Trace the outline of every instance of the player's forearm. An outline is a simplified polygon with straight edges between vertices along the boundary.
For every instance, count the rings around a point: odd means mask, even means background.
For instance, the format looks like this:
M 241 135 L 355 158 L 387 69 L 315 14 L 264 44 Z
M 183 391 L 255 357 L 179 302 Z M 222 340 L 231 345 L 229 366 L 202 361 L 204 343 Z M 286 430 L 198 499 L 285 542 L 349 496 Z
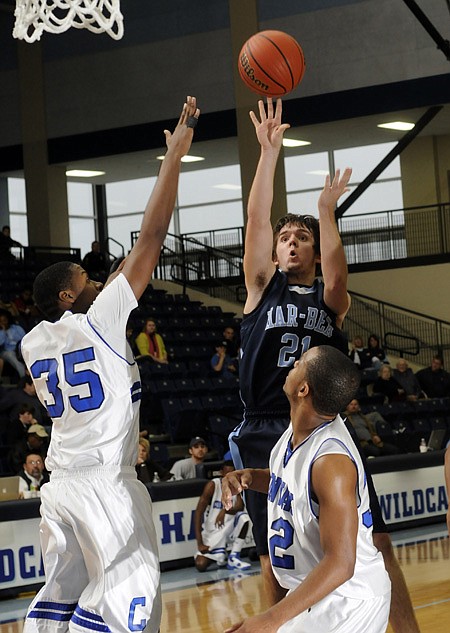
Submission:
M 346 257 L 341 238 L 339 234 L 335 218 L 335 210 L 324 206 L 319 206 L 320 238 L 321 260 L 321 265 L 324 279 L 326 275 L 330 277 L 336 276 L 345 280 L 346 283 L 348 274 Z
M 252 490 L 266 494 L 268 493 L 269 486 L 270 480 L 270 472 L 268 468 L 266 469 L 249 469 L 251 472 L 252 481 L 249 487 Z
M 256 222 L 270 222 L 270 218 L 274 192 L 274 180 L 275 172 L 279 151 L 262 149 L 256 172 L 249 196 L 247 212 L 249 221 L 252 220 Z

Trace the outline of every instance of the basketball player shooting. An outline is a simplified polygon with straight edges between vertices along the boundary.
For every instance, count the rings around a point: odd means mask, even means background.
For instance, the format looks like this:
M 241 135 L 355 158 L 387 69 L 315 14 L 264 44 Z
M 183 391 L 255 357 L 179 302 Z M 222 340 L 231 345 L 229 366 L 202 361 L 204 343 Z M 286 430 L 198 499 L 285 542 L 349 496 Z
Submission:
M 22 341 L 22 352 L 40 400 L 46 407 L 53 421 L 51 441 L 46 462 L 52 478 L 41 491 L 41 541 L 47 582 L 31 603 L 25 622 L 24 633 L 96 630 L 124 633 L 135 630 L 158 633 L 161 615 L 160 576 L 156 535 L 152 519 L 152 504 L 146 487 L 137 480 L 134 466 L 137 458 L 141 388 L 139 372 L 125 337 L 127 319 L 147 286 L 157 263 L 175 203 L 182 157 L 189 151 L 199 114 L 195 97 L 188 97 L 173 134 L 165 130 L 167 152 L 145 211 L 139 236 L 132 250 L 105 284 L 91 281 L 81 266 L 68 262 L 59 262 L 41 272 L 35 280 L 34 294 L 37 305 L 48 318 L 57 322 L 42 321 Z
M 266 468 L 271 450 L 289 425 L 288 403 L 283 392 L 283 384 L 295 361 L 307 350 L 319 345 L 330 345 L 348 354 L 348 343 L 342 331 L 344 319 L 350 306 L 347 284 L 348 273 L 345 254 L 335 220 L 336 203 L 348 189 L 352 169 L 337 170 L 332 181 L 328 175 L 318 201 L 319 222 L 313 216 L 289 214 L 281 218 L 273 230 L 271 223 L 274 175 L 284 133 L 290 124 L 282 123 L 282 101 L 278 98 L 275 109 L 271 98 L 267 98 L 267 110 L 259 100 L 259 119 L 254 112 L 249 113 L 261 148 L 260 157 L 249 197 L 245 244 L 244 271 L 247 296 L 241 328 L 240 391 L 244 406 L 244 420 L 230 435 L 230 448 L 236 468 Z M 404 578 L 394 554 L 371 478 L 368 473 L 372 512 L 374 519 L 374 543 L 382 553 L 392 584 L 391 624 L 397 633 L 418 633 L 418 627 Z M 269 604 L 274 604 L 285 595 L 273 574 L 268 553 L 266 497 L 250 489 L 245 496 L 245 503 L 253 524 L 253 533 L 260 560 L 264 590 Z M 320 262 L 323 280 L 316 279 L 316 268 Z M 348 423 L 349 433 L 354 432 Z

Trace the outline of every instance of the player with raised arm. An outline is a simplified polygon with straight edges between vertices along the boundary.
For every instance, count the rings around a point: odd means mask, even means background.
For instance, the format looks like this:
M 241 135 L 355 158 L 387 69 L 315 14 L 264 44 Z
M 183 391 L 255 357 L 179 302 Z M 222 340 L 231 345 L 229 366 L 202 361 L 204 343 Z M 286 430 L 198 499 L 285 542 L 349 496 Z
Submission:
M 269 469 L 241 469 L 226 476 L 222 483 L 224 508 L 231 506 L 232 495 L 252 489 L 267 493 L 268 519 L 268 539 L 271 563 L 278 582 L 287 593 L 283 599 L 263 613 L 250 618 L 229 628 L 226 633 L 330 633 L 383 633 L 387 629 L 390 601 L 390 582 L 381 555 L 373 544 L 369 493 L 362 459 L 339 413 L 354 396 L 359 384 L 359 371 L 349 358 L 331 346 L 320 346 L 307 351 L 288 373 L 284 388 L 290 404 L 291 424 L 271 451 Z
M 271 219 L 274 174 L 285 131 L 290 125 L 282 123 L 282 102 L 278 98 L 275 109 L 271 100 L 267 99 L 267 108 L 259 100 L 259 119 L 252 111 L 250 115 L 262 150 L 249 197 L 245 244 L 244 269 L 247 296 L 241 328 L 241 355 L 239 367 L 241 396 L 244 403 L 244 420 L 230 435 L 230 448 L 236 468 L 244 467 L 263 468 L 267 466 L 271 450 L 289 424 L 288 403 L 283 392 L 284 381 L 295 360 L 312 347 L 327 344 L 348 354 L 348 343 L 342 329 L 344 319 L 350 306 L 347 284 L 348 271 L 345 254 L 335 220 L 335 209 L 338 201 L 347 189 L 352 169 L 337 170 L 333 178 L 327 177 L 318 201 L 319 221 L 312 216 L 289 214 L 281 218 L 272 230 Z M 418 628 L 405 582 L 394 553 L 382 516 L 372 481 L 369 475 L 376 546 L 382 551 L 393 586 L 391 621 L 396 633 L 418 633 Z M 273 577 L 268 552 L 265 496 L 250 490 L 245 496 L 245 503 L 253 524 L 253 534 L 260 559 L 265 593 L 270 604 L 277 602 L 285 594 Z M 316 278 L 316 269 L 320 263 L 322 279 Z
M 125 335 L 128 318 L 148 284 L 157 263 L 175 203 L 181 159 L 189 150 L 199 113 L 195 97 L 188 97 L 173 134 L 165 130 L 167 152 L 145 211 L 139 236 L 132 250 L 105 285 L 91 281 L 81 266 L 68 262 L 59 262 L 41 272 L 34 282 L 35 301 L 45 315 L 56 322 L 42 321 L 23 339 L 22 353 L 36 386 L 37 395 L 54 421 L 46 464 L 52 478 L 41 492 L 41 537 L 46 583 L 31 603 L 24 626 L 24 632 L 107 631 L 122 633 L 137 630 L 155 633 L 159 630 L 161 609 L 159 559 L 150 498 L 145 486 L 137 480 L 135 468 L 138 448 L 141 387 L 139 372 Z

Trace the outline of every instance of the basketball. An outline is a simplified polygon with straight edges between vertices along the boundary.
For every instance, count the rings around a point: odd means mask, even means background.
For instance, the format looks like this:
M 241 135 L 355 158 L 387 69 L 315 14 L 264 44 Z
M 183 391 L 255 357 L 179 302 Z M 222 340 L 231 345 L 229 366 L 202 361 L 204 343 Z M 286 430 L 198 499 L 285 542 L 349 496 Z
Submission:
M 238 67 L 240 76 L 249 89 L 262 96 L 275 97 L 286 95 L 296 88 L 302 79 L 305 71 L 305 61 L 302 49 L 296 40 L 290 35 L 284 32 L 275 30 L 265 30 L 255 34 L 246 41 L 239 54 Z

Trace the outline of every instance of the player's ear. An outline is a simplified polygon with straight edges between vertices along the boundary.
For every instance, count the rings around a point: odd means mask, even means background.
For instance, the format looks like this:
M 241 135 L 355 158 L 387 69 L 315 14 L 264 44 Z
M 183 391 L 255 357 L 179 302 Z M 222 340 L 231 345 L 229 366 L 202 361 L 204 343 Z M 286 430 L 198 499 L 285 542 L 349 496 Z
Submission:
M 299 385 L 298 392 L 298 397 L 302 398 L 306 397 L 309 393 L 310 390 L 307 382 L 303 382 Z
M 76 299 L 75 295 L 74 294 L 70 289 L 65 289 L 67 290 L 61 290 L 58 294 L 58 298 L 60 303 L 64 305 L 67 305 L 72 306 Z

